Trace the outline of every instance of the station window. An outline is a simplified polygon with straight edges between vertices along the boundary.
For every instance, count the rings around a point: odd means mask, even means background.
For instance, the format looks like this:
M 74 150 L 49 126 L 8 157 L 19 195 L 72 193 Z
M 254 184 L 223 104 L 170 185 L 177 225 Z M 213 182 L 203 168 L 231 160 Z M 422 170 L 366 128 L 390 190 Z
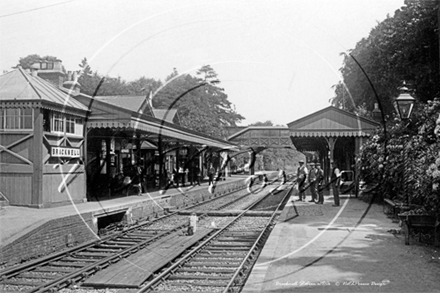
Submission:
M 64 116 L 63 114 L 54 112 L 53 115 L 53 123 L 52 121 L 53 129 L 51 129 L 55 132 L 64 132 Z
M 6 109 L 0 109 L 0 129 L 5 130 L 18 130 L 16 129 L 25 130 L 29 130 L 33 129 L 33 110 L 30 108 L 8 108 Z
M 72 116 L 66 116 L 66 133 L 69 133 L 74 134 L 75 132 L 75 118 Z
M 52 128 L 52 132 L 66 133 L 69 134 L 78 135 L 82 136 L 83 134 L 83 122 L 81 118 L 56 112 L 53 112 L 51 122 Z

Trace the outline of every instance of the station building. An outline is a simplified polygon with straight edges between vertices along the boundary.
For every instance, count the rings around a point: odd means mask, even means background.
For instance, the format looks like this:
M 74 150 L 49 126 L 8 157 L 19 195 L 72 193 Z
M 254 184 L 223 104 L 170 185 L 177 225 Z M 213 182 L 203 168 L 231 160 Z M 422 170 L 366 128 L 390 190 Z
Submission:
M 116 189 L 109 188 L 110 182 L 117 182 L 116 178 L 130 173 L 134 167 L 141 167 L 149 188 L 157 188 L 173 171 L 185 168 L 185 173 L 180 172 L 181 183 L 193 179 L 195 172 L 206 173 L 206 153 L 218 154 L 222 150 L 235 149 L 235 144 L 208 136 L 185 128 L 179 125 L 179 120 L 175 109 L 167 110 L 154 109 L 148 97 L 92 97 L 81 93 L 79 84 L 75 73 L 65 74 L 60 59 L 48 62 L 44 61 L 31 66 L 31 71 L 25 70 L 19 67 L 0 76 L 0 197 L 2 201 L 12 205 L 42 208 L 68 204 L 72 202 L 84 202 L 99 197 L 121 196 Z

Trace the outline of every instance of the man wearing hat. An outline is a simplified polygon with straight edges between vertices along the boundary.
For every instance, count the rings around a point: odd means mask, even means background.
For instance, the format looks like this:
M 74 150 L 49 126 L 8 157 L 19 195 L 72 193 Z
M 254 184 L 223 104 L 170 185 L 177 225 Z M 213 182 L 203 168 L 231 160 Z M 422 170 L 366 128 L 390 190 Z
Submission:
M 332 188 L 333 192 L 334 202 L 333 206 L 336 207 L 340 205 L 339 191 L 340 175 L 340 171 L 338 167 L 337 166 L 336 162 L 332 161 L 331 163 L 332 167 L 331 176 Z
M 299 163 L 300 166 L 298 167 L 297 174 L 297 178 L 299 194 L 299 201 L 301 201 L 305 200 L 304 190 L 303 192 L 302 189 L 307 181 L 308 175 L 308 171 L 305 165 L 303 160 L 300 160 Z
M 316 164 L 316 188 L 318 195 L 318 202 L 317 200 L 316 204 L 323 204 L 324 202 L 323 189 L 321 189 L 323 184 L 325 183 L 323 182 L 324 176 L 324 172 L 319 162 L 317 163 Z
M 315 202 L 317 199 L 317 194 L 316 187 L 317 189 L 316 182 L 316 174 L 315 163 L 312 162 L 308 165 L 310 166 L 309 177 L 309 181 L 311 193 L 312 198 L 311 199 L 309 202 Z

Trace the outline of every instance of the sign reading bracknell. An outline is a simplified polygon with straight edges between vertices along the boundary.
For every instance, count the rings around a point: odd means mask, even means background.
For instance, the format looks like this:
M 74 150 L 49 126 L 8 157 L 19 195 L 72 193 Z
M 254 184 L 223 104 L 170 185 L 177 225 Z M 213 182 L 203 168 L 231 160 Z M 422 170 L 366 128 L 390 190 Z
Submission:
M 51 150 L 51 156 L 54 157 L 65 157 L 76 158 L 80 157 L 80 149 L 78 148 L 57 147 L 52 147 Z

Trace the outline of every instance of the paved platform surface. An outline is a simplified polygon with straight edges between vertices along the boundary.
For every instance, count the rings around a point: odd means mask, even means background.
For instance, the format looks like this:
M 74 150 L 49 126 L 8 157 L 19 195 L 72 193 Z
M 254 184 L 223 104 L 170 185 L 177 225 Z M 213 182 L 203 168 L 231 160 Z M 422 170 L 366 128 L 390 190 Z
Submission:
M 394 222 L 383 213 L 383 206 L 376 204 L 370 205 L 356 198 L 342 197 L 340 207 L 332 207 L 333 199 L 330 195 L 326 197 L 324 206 L 306 202 L 289 202 L 264 247 L 242 292 L 250 293 L 263 292 L 440 292 L 440 248 L 420 244 L 404 245 L 403 235 L 397 233 L 400 229 L 397 221 Z M 290 199 L 298 199 L 295 195 Z
M 175 188 L 171 188 L 163 195 L 158 191 L 150 192 L 141 196 L 132 196 L 109 199 L 103 199 L 99 201 L 92 201 L 83 203 L 71 204 L 64 206 L 40 209 L 36 209 L 24 207 L 12 206 L 8 206 L 0 208 L 0 247 L 8 244 L 50 220 L 64 217 L 76 214 L 81 214 L 91 212 L 97 213 L 122 206 L 138 204 L 145 201 L 149 201 L 155 198 L 168 197 L 181 192 Z M 231 177 L 227 177 L 226 180 L 218 182 L 220 185 L 231 181 L 244 180 L 248 175 L 234 175 Z M 207 189 L 209 186 L 207 182 L 202 182 L 200 186 L 188 187 L 180 187 L 184 191 L 189 188 L 197 190 L 203 188 Z

